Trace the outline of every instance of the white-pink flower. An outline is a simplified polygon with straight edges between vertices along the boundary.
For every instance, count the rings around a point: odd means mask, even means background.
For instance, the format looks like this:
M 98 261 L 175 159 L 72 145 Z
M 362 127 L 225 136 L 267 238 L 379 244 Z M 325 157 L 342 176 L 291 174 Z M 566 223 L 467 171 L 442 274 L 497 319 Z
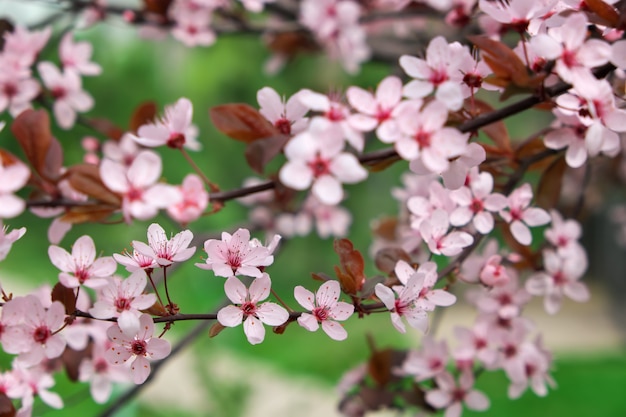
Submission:
M 473 371 L 462 371 L 457 384 L 454 379 L 447 371 L 436 376 L 435 380 L 437 388 L 426 392 L 426 401 L 431 405 L 438 409 L 446 408 L 444 417 L 459 417 L 462 413 L 462 406 L 464 403 L 467 408 L 478 411 L 483 411 L 489 408 L 490 403 L 488 398 L 481 392 L 473 389 L 474 381 Z
M 353 154 L 342 152 L 344 145 L 341 132 L 334 126 L 324 119 L 320 117 L 313 119 L 308 130 L 292 138 L 285 147 L 284 151 L 288 161 L 281 169 L 279 173 L 279 178 L 282 183 L 291 188 L 298 190 L 304 190 L 312 186 L 312 193 L 322 202 L 329 205 L 339 204 L 344 195 L 342 183 L 356 183 L 364 180 L 367 176 L 367 172 L 361 165 Z
M 15 229 L 7 233 L 9 227 L 2 224 L 2 220 L 0 217 L 0 261 L 4 260 L 8 254 L 14 242 L 20 239 L 26 232 L 26 228 Z
M 269 87 L 265 87 L 257 92 L 257 101 L 260 107 L 259 112 L 269 121 L 282 133 L 286 135 L 294 135 L 299 133 L 306 129 L 309 120 L 303 116 L 308 112 L 308 107 L 303 104 L 300 99 L 301 95 L 300 91 L 291 96 L 288 100 L 281 98 L 275 90 Z
M 296 286 L 294 290 L 294 296 L 298 303 L 312 313 L 302 313 L 297 322 L 308 331 L 315 331 L 319 328 L 320 324 L 324 332 L 331 338 L 338 341 L 345 340 L 348 336 L 346 330 L 336 321 L 343 321 L 348 319 L 354 312 L 354 305 L 344 302 L 338 301 L 341 293 L 340 286 L 338 281 L 330 280 L 321 285 L 315 295 L 310 291 L 301 286 Z
M 277 326 L 285 323 L 289 317 L 289 312 L 279 305 L 271 302 L 259 303 L 270 295 L 271 281 L 268 274 L 264 273 L 261 277 L 255 279 L 248 289 L 239 279 L 233 276 L 227 279 L 224 287 L 227 297 L 234 303 L 219 310 L 217 316 L 219 323 L 227 327 L 235 327 L 243 323 L 244 332 L 250 344 L 259 344 L 264 340 L 265 332 L 263 325 Z
M 71 254 L 64 249 L 55 245 L 49 246 L 48 253 L 51 261 L 56 267 L 62 271 L 59 275 L 59 281 L 65 286 L 69 288 L 76 288 L 82 285 L 92 288 L 98 288 L 107 284 L 106 278 L 110 277 L 116 270 L 117 264 L 113 258 L 109 256 L 96 259 L 96 249 L 92 238 L 86 234 L 77 239 L 72 248 Z
M 441 209 L 436 209 L 431 216 L 420 224 L 419 230 L 422 237 L 427 244 L 430 250 L 434 254 L 441 254 L 447 256 L 453 256 L 458 254 L 466 247 L 472 244 L 474 239 L 469 233 L 460 231 L 453 231 L 448 233 L 450 226 L 449 218 L 447 212 Z
M 165 208 L 172 204 L 178 203 L 182 197 L 175 187 L 167 184 L 157 183 L 161 175 L 162 169 L 162 160 L 158 154 L 148 149 L 140 152 L 128 167 L 120 163 L 105 158 L 100 165 L 100 175 L 103 182 L 109 189 L 122 195 L 122 210 L 126 221 L 130 222 L 133 217 L 139 220 L 147 220 L 157 215 L 159 208 Z
M 142 294 L 145 288 L 147 283 L 146 273 L 142 270 L 138 270 L 133 273 L 126 279 L 122 279 L 118 277 L 113 277 L 109 279 L 107 285 L 101 288 L 97 294 L 97 299 L 92 308 L 89 309 L 89 313 L 94 317 L 98 319 L 106 319 L 114 317 L 118 318 L 117 322 L 122 331 L 131 334 L 136 333 L 139 329 L 139 318 L 141 314 L 141 310 L 145 310 L 151 307 L 155 303 L 157 299 L 155 294 Z
M 17 161 L 11 164 L 4 165 L 0 159 L 0 218 L 9 218 L 16 217 L 24 211 L 26 205 L 23 199 L 13 194 L 20 189 L 26 184 L 30 177 L 30 170 L 22 161 Z
M 415 377 L 416 381 L 423 381 L 434 377 L 444 372 L 447 364 L 449 355 L 446 341 L 437 342 L 431 337 L 427 335 L 422 340 L 422 345 L 420 351 L 410 351 L 405 361 L 402 366 L 402 373 L 406 375 L 410 375 Z
M 60 127 L 64 129 L 68 129 L 74 126 L 77 112 L 85 112 L 91 109 L 94 104 L 93 98 L 83 90 L 80 76 L 75 71 L 65 71 L 62 73 L 55 65 L 50 62 L 40 62 L 37 67 L 40 75 L 46 87 L 51 93 L 54 99 L 53 110 L 56 119 Z
M 113 386 L 112 382 L 121 383 L 126 382 L 130 380 L 130 376 L 127 368 L 122 365 L 113 365 L 108 362 L 105 356 L 105 352 L 110 348 L 109 343 L 97 343 L 93 346 L 91 358 L 84 358 L 79 367 L 79 382 L 90 382 L 90 393 L 95 402 L 101 404 L 106 402 L 111 396 Z
M 533 207 L 529 207 L 532 200 L 533 194 L 530 184 L 526 183 L 514 190 L 508 197 L 508 210 L 504 209 L 499 212 L 500 216 L 510 225 L 510 229 L 513 236 L 517 241 L 523 245 L 530 245 L 532 241 L 532 236 L 529 227 L 541 226 L 550 222 L 550 216 L 546 211 L 540 208 Z
M 139 319 L 140 327 L 138 331 L 134 333 L 126 333 L 116 324 L 112 325 L 107 332 L 108 337 L 113 343 L 110 349 L 105 352 L 105 357 L 110 364 L 117 365 L 124 363 L 132 359 L 130 367 L 134 383 L 141 384 L 147 380 L 151 370 L 149 360 L 159 360 L 168 356 L 171 351 L 171 344 L 166 340 L 153 337 L 154 329 L 154 323 L 152 318 L 147 314 L 142 314 Z
M 128 272 L 134 272 L 140 269 L 150 269 L 159 267 L 159 266 L 154 258 L 146 256 L 133 249 L 132 253 L 125 252 L 121 254 L 113 254 L 113 258 L 120 264 L 124 266 Z
M 147 233 L 149 245 L 139 241 L 133 241 L 132 244 L 134 249 L 144 256 L 154 259 L 159 266 L 163 267 L 168 266 L 175 262 L 182 262 L 189 259 L 195 252 L 195 247 L 188 247 L 193 238 L 192 232 L 188 230 L 181 231 L 168 240 L 163 228 L 158 223 L 152 223 L 148 228 L 148 233 Z
M 269 249 L 261 245 L 255 240 L 250 241 L 250 233 L 248 229 L 239 228 L 233 235 L 223 231 L 221 240 L 211 239 L 204 242 L 204 249 L 208 256 L 205 263 L 195 263 L 196 266 L 203 269 L 212 270 L 216 276 L 229 277 L 236 275 L 244 275 L 258 278 L 262 276 L 262 270 L 273 262 L 273 257 Z
M 92 50 L 92 46 L 87 42 L 80 42 L 74 43 L 71 32 L 67 32 L 63 37 L 59 46 L 59 54 L 64 70 L 71 70 L 76 72 L 76 73 L 88 76 L 95 76 L 100 74 L 102 70 L 98 64 L 91 62 Z

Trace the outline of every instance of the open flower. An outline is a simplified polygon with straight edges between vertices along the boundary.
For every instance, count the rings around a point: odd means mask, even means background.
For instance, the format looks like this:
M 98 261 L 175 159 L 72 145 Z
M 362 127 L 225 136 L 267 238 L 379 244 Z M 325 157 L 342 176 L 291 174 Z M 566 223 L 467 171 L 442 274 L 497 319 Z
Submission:
M 315 295 L 310 291 L 301 286 L 294 287 L 294 296 L 299 304 L 312 313 L 304 313 L 298 318 L 298 322 L 301 326 L 310 331 L 317 331 L 321 322 L 321 327 L 328 336 L 335 340 L 341 341 L 347 338 L 347 331 L 336 321 L 343 321 L 350 317 L 354 311 L 354 305 L 339 301 L 338 300 L 341 293 L 339 282 L 334 280 L 326 282 L 320 287 Z
M 195 253 L 196 247 L 188 247 L 193 237 L 192 231 L 186 230 L 180 232 L 168 240 L 164 230 L 159 224 L 153 222 L 148 229 L 148 239 L 149 245 L 138 241 L 133 241 L 132 245 L 135 250 L 146 257 L 154 259 L 158 265 L 163 267 L 171 265 L 174 262 L 181 262 L 189 259 Z
M 266 333 L 262 323 L 272 326 L 277 326 L 285 323 L 289 317 L 289 313 L 283 307 L 271 302 L 259 303 L 270 295 L 271 281 L 268 274 L 264 273 L 261 277 L 254 280 L 248 290 L 239 279 L 233 276 L 227 279 L 224 288 L 227 296 L 234 304 L 220 309 L 216 317 L 221 325 L 228 327 L 235 327 L 243 323 L 244 332 L 250 344 L 260 344 L 264 339 Z

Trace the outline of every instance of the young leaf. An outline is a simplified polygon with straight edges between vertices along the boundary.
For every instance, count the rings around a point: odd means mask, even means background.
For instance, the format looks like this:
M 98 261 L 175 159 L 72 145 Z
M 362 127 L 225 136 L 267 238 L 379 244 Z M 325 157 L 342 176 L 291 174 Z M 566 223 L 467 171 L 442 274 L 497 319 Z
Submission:
M 131 117 L 129 127 L 129 131 L 136 132 L 142 125 L 152 123 L 156 119 L 157 113 L 157 106 L 155 102 L 151 101 L 146 101 L 148 102 L 141 103 L 134 111 Z
M 334 250 L 339 255 L 341 267 L 334 267 L 342 287 L 347 294 L 354 295 L 361 289 L 365 280 L 364 267 L 364 260 L 362 255 L 359 251 L 354 249 L 352 242 L 348 239 L 338 239 L 334 241 Z
M 80 164 L 69 167 L 67 177 L 72 188 L 97 200 L 118 207 L 121 205 L 121 197 L 108 189 L 101 180 L 98 167 L 94 165 L 86 164 Z
M 256 172 L 260 174 L 263 174 L 266 165 L 276 156 L 280 153 L 287 142 L 289 138 L 287 135 L 277 135 L 252 142 L 246 147 L 245 154 L 246 159 L 250 167 Z
M 37 173 L 41 174 L 45 171 L 47 155 L 53 138 L 50 129 L 50 122 L 48 114 L 45 110 L 36 110 L 28 109 L 21 113 L 13 122 L 11 126 L 11 130 L 17 139 L 31 165 Z
M 563 177 L 565 173 L 567 166 L 564 155 L 563 155 L 552 162 L 552 163 L 544 172 L 539 182 L 536 197 L 536 203 L 538 206 L 547 210 L 554 208 L 557 204 L 561 193 Z
M 54 286 L 52 291 L 51 296 L 52 301 L 58 301 L 62 303 L 65 308 L 66 315 L 72 315 L 76 310 L 76 295 L 73 289 L 68 288 L 64 286 L 59 282 Z
M 211 120 L 219 131 L 236 140 L 248 143 L 261 139 L 278 135 L 280 132 L 254 108 L 246 104 L 240 103 L 232 103 L 218 106 L 211 108 L 209 112 Z

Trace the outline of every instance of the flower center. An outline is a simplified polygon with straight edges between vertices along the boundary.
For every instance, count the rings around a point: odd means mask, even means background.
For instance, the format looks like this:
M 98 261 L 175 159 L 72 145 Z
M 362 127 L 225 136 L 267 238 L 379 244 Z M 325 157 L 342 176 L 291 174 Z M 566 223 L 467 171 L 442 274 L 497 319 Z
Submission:
M 119 298 L 115 300 L 115 305 L 116 307 L 118 312 L 120 312 L 131 309 L 130 308 L 130 304 L 131 304 L 127 298 Z
M 248 316 L 253 315 L 256 313 L 256 306 L 254 303 L 247 301 L 249 302 L 245 302 L 241 307 L 241 311 L 242 310 L 244 315 Z
M 147 343 L 143 340 L 134 340 L 131 344 L 131 351 L 134 355 L 141 356 L 145 356 L 147 353 Z
M 438 70 L 434 70 L 429 79 L 429 80 L 433 85 L 437 86 L 443 83 L 449 79 L 447 72 L 444 70 L 440 69 Z
M 427 132 L 420 129 L 414 136 L 414 140 L 416 141 L 420 148 L 430 147 L 431 143 L 431 137 L 430 132 Z
M 314 178 L 317 178 L 321 176 L 330 174 L 329 161 L 325 159 L 318 155 L 317 155 L 314 160 L 308 162 L 308 167 L 312 170 Z
M 41 326 L 37 328 L 36 328 L 33 334 L 33 338 L 37 343 L 44 344 L 51 335 L 50 329 L 46 326 Z
M 167 146 L 174 149 L 178 149 L 182 148 L 185 143 L 185 138 L 184 134 L 176 132 L 177 133 L 171 133 L 169 138 L 167 142 Z
M 470 205 L 470 210 L 475 214 L 483 211 L 483 203 L 481 200 L 474 198 Z
M 329 312 L 327 307 L 315 307 L 317 308 L 313 309 L 312 314 L 317 318 L 318 322 L 322 322 L 329 319 Z
M 282 134 L 289 135 L 291 134 L 291 122 L 285 118 L 282 118 L 275 121 L 274 125 Z
M 51 93 L 54 99 L 58 100 L 63 98 L 67 95 L 67 91 L 62 87 L 54 87 L 51 91 Z

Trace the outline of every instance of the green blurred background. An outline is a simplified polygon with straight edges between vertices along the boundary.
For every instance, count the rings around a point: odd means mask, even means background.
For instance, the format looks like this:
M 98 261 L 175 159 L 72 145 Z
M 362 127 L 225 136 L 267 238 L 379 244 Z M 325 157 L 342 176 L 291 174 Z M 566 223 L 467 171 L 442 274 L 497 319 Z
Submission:
M 303 87 L 319 91 L 344 91 L 350 84 L 371 88 L 394 69 L 384 64 L 367 64 L 357 76 L 348 77 L 337 64 L 315 57 L 299 57 L 276 76 L 266 76 L 260 69 L 269 56 L 259 39 L 244 36 L 226 37 L 210 48 L 187 49 L 174 40 L 141 41 L 135 31 L 113 20 L 77 35 L 94 43 L 94 60 L 104 68 L 102 76 L 84 79 L 84 87 L 96 100 L 96 106 L 88 115 L 105 117 L 126 128 L 133 109 L 146 100 L 155 100 L 161 108 L 185 96 L 194 103 L 194 123 L 198 124 L 203 151 L 191 155 L 211 180 L 225 190 L 237 187 L 252 173 L 243 156 L 244 145 L 215 132 L 208 117 L 208 108 L 223 103 L 243 102 L 256 106 L 256 91 L 267 85 L 288 96 Z M 353 318 L 345 325 L 350 337 L 345 343 L 334 342 L 321 332 L 311 334 L 294 324 L 281 336 L 268 333 L 263 345 L 249 346 L 241 328 L 228 329 L 212 340 L 205 333 L 163 369 L 151 386 L 117 415 L 126 417 L 153 416 L 210 416 L 219 417 L 336 415 L 334 386 L 344 372 L 368 359 L 367 334 L 373 335 L 379 347 L 409 348 L 419 346 L 418 334 L 400 335 L 389 324 L 387 314 L 360 320 Z M 626 360 L 622 348 L 620 331 L 606 314 L 608 298 L 603 296 L 603 286 L 593 285 L 594 303 L 591 307 L 568 304 L 562 313 L 566 319 L 547 319 L 545 313 L 538 315 L 538 328 L 557 333 L 545 336 L 557 346 L 554 377 L 559 387 L 543 399 L 527 392 L 520 400 L 510 401 L 506 396 L 507 380 L 501 372 L 483 374 L 476 385 L 490 397 L 493 406 L 484 414 L 465 411 L 463 415 L 516 416 L 626 416 Z M 0 265 L 0 279 L 4 288 L 17 294 L 56 279 L 57 270 L 48 262 L 45 232 L 49 222 L 27 213 L 7 223 L 14 227 L 27 226 L 29 232 L 16 244 L 7 260 Z M 310 272 L 331 272 L 338 259 L 332 250 L 332 241 L 311 236 L 285 242 L 269 270 L 275 290 L 292 306 L 294 285 L 317 286 L 310 278 Z M 389 188 L 400 185 L 399 176 L 408 167 L 402 162 L 383 172 L 371 175 L 366 183 L 347 187 L 349 195 L 346 205 L 354 214 L 349 236 L 365 254 L 371 241 L 369 221 L 382 214 L 393 215 L 398 210 Z M 188 313 L 212 311 L 223 297 L 223 280 L 187 264 L 172 274 L 170 288 L 173 299 Z M 129 247 L 131 240 L 145 240 L 147 223 L 135 222 L 131 225 L 84 225 L 75 227 L 61 243 L 66 248 L 84 233 L 95 237 L 98 250 L 106 256 Z M 91 402 L 86 387 L 70 384 L 60 375 L 56 389 L 66 400 L 66 409 L 56 412 L 38 403 L 35 416 L 96 416 L 107 407 Z M 219 214 L 201 219 L 189 227 L 196 233 L 218 233 L 246 222 L 247 208 L 230 201 Z M 70 132 L 55 131 L 66 150 L 66 165 L 81 161 L 80 139 L 93 133 L 78 127 Z M 190 170 L 183 158 L 173 150 L 163 149 L 164 175 L 170 183 L 179 183 Z M 455 313 L 456 305 L 444 314 L 443 335 L 454 323 L 468 319 L 468 309 Z M 197 323 L 179 322 L 170 333 L 170 341 L 181 337 Z M 0 134 L 0 146 L 16 149 L 8 129 Z M 177 232 L 177 226 L 165 216 L 156 219 L 169 232 Z M 16 2 L 5 0 L 0 11 L 15 14 Z M 45 58 L 58 63 L 56 48 L 47 48 Z M 524 138 L 523 119 L 512 126 Z M 366 266 L 369 276 L 377 273 L 370 262 Z M 200 263 L 200 247 L 194 261 Z M 46 6 L 35 2 L 31 7 Z

